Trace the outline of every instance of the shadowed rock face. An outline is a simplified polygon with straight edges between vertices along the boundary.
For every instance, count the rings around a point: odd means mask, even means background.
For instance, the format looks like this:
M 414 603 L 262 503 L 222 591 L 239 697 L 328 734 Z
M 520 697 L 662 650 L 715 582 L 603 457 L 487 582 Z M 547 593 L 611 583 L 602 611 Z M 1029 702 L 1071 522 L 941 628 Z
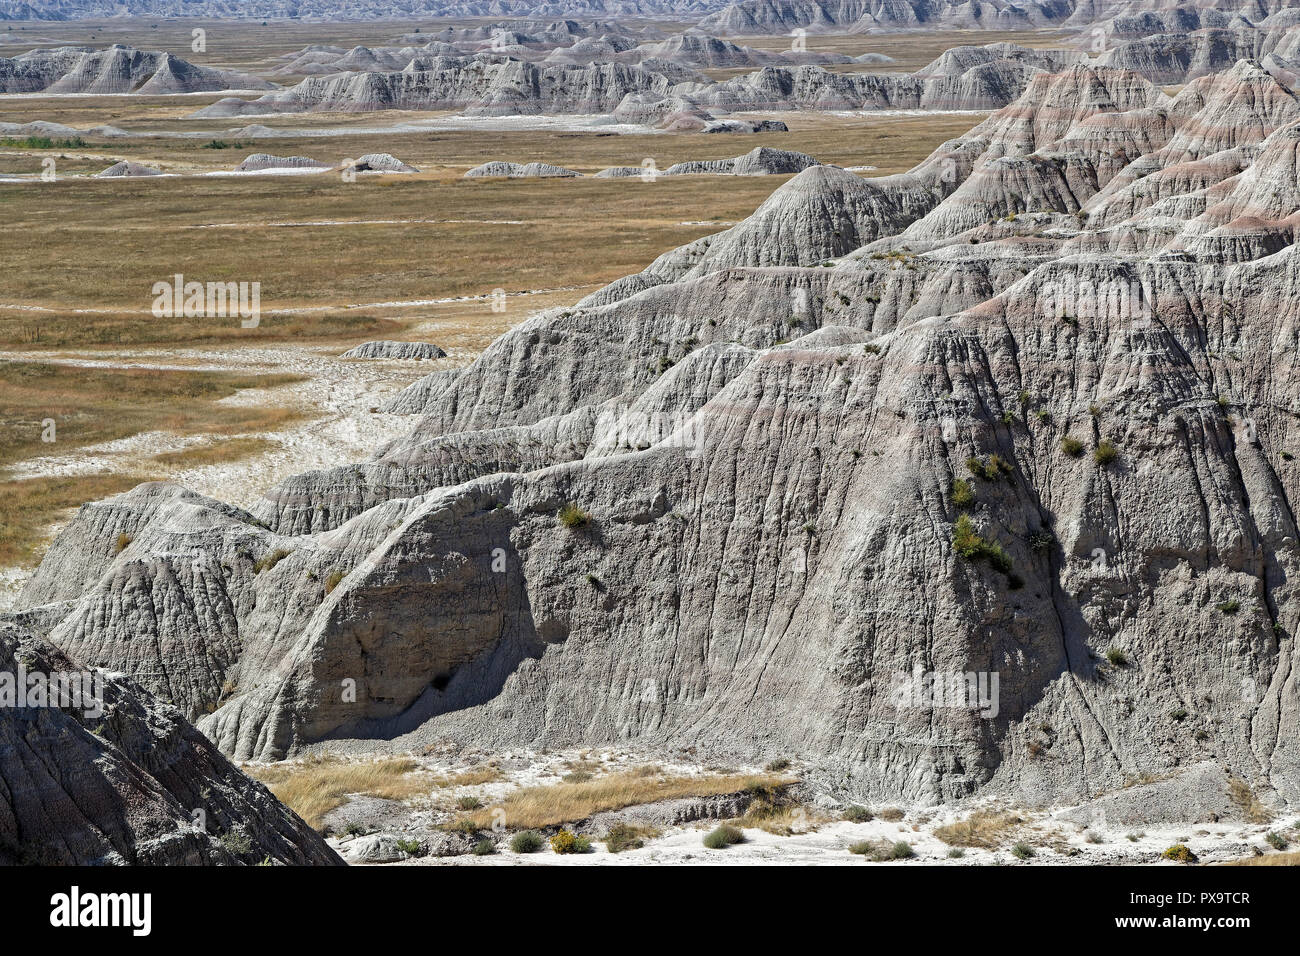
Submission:
M 342 862 L 321 838 L 259 784 L 241 773 L 171 707 L 160 703 L 121 675 L 98 673 L 103 688 L 93 702 L 65 697 L 66 706 L 14 706 L 12 699 L 0 709 L 0 865 L 33 864 L 254 865 L 266 860 L 286 864 L 337 864 Z M 25 674 L 87 674 L 50 644 L 11 624 L 0 624 L 0 682 Z
M 1300 697 L 1291 660 L 1298 625 L 1295 433 L 1300 401 L 1291 361 L 1300 317 L 1295 94 L 1252 63 L 1169 96 L 1130 72 L 1082 65 L 1033 77 L 1021 97 L 905 174 L 875 179 L 815 165 L 782 184 L 746 222 L 682 247 L 577 304 L 527 319 L 463 369 L 435 372 L 390 403 L 414 416 L 411 432 L 362 464 L 301 475 L 280 484 L 251 515 L 168 485 L 149 485 L 83 509 L 54 544 L 25 595 L 29 621 L 77 659 L 121 670 L 177 702 L 226 753 L 275 759 L 321 738 L 453 735 L 480 744 L 673 743 L 736 756 L 780 752 L 807 758 L 838 787 L 865 799 L 942 800 L 987 790 L 1033 801 L 1082 801 L 1138 775 L 1209 761 L 1284 800 L 1300 800 Z M 996 708 L 928 707 L 895 694 L 901 674 L 997 674 Z

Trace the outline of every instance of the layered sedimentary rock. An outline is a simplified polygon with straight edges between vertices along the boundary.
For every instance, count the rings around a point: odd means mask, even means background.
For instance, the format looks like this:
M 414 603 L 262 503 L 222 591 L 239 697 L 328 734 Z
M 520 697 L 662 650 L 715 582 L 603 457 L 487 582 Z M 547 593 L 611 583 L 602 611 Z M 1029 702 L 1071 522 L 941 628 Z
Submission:
M 439 347 L 430 343 L 383 340 L 363 343 L 343 353 L 340 357 L 346 359 L 379 359 L 428 360 L 446 357 L 446 352 Z
M 428 110 L 459 109 L 476 116 L 552 113 L 612 113 L 616 119 L 677 129 L 706 129 L 717 120 L 712 110 L 942 109 L 987 110 L 1007 105 L 1020 94 L 1033 75 L 1088 61 L 1085 52 L 1043 50 L 1000 44 L 953 48 L 916 74 L 836 73 L 814 65 L 775 65 L 719 83 L 662 59 L 648 58 L 634 64 L 614 62 L 588 64 L 534 63 L 495 54 L 415 57 L 401 72 L 348 73 L 304 79 L 299 85 L 248 101 L 230 97 L 195 112 L 199 118 L 309 111 Z
M 155 95 L 230 90 L 272 90 L 273 84 L 249 74 L 198 66 L 164 52 L 139 51 L 122 45 L 114 45 L 104 50 L 82 47 L 69 47 L 35 50 L 14 58 L 0 58 L 0 93 L 90 93 L 113 94 L 134 93 Z
M 494 177 L 517 178 L 574 178 L 582 174 L 566 168 L 540 162 L 533 162 L 522 164 L 506 161 L 490 161 L 472 168 L 464 174 L 464 178 L 490 178 Z
M 226 753 L 275 759 L 330 737 L 455 737 L 478 745 L 667 744 L 721 754 L 803 756 L 836 788 L 863 798 L 928 802 L 990 791 L 1028 802 L 1081 801 L 1140 775 L 1211 761 L 1273 800 L 1300 800 L 1300 694 L 1292 661 L 1297 626 L 1300 391 L 1291 366 L 1300 319 L 1296 96 L 1255 63 L 1168 95 L 1131 72 L 1081 64 L 1032 75 L 1022 96 L 906 173 L 872 180 L 820 164 L 793 176 L 742 223 L 679 248 L 574 305 L 529 317 L 463 369 L 440 370 L 395 397 L 388 408 L 413 415 L 411 432 L 364 463 L 289 478 L 248 513 L 167 485 L 149 485 L 83 509 L 55 542 L 24 594 L 30 620 L 77 660 L 121 670 L 177 702 Z M 934 681 L 955 676 L 959 700 L 933 697 Z
M 641 65 L 607 64 L 576 66 L 560 64 L 540 65 L 494 55 L 473 57 L 431 57 L 415 60 L 401 72 L 346 73 L 324 77 L 310 77 L 293 87 L 248 102 L 229 97 L 198 111 L 195 116 L 227 116 L 309 111 L 363 111 L 387 109 L 434 110 L 458 109 L 481 115 L 611 112 L 628 92 L 667 92 L 676 80 Z
M 215 865 L 275 863 L 298 865 L 343 863 L 320 836 L 276 800 L 265 787 L 241 773 L 170 706 L 154 699 L 123 676 L 85 670 L 45 641 L 11 623 L 0 623 L 0 695 L 6 695 L 0 716 L 0 865 Z M 61 692 L 37 695 L 38 688 L 50 689 L 57 678 Z M 25 696 L 17 700 L 19 682 Z
M 140 177 L 146 177 L 163 175 L 162 171 L 152 167 L 124 160 L 118 162 L 96 174 L 95 178 Z
M 248 156 L 236 167 L 236 171 L 243 172 L 257 172 L 278 169 L 326 169 L 330 168 L 328 163 L 321 162 L 305 156 L 289 156 L 283 157 L 265 153 L 256 153 Z
M 799 28 L 814 33 L 849 31 L 856 32 L 885 28 L 915 29 L 925 26 L 955 29 L 1006 30 L 1032 28 L 1064 22 L 1074 11 L 1074 4 L 1044 0 L 1022 4 L 998 0 L 901 0 L 741 0 L 700 21 L 700 29 L 722 35 L 787 34 Z

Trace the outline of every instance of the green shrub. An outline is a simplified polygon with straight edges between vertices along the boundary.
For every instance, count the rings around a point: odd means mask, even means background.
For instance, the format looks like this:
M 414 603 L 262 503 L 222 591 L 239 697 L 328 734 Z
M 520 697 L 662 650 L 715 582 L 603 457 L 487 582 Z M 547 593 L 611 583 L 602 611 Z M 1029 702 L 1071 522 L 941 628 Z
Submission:
M 1280 835 L 1274 832 L 1269 832 L 1265 834 L 1265 839 L 1271 846 L 1280 851 L 1288 848 L 1289 844 L 1287 840 Z
M 888 858 L 893 860 L 913 858 L 915 855 L 913 848 L 906 842 L 901 841 L 894 843 L 888 854 Z
M 1067 456 L 1076 459 L 1082 457 L 1085 449 L 1083 443 L 1079 440 L 1067 435 L 1061 442 L 1061 449 Z
M 473 849 L 473 854 L 477 856 L 482 856 L 495 854 L 496 850 L 496 842 L 490 838 L 485 838 L 477 843 Z
M 464 811 L 472 811 L 481 808 L 482 804 L 479 798 L 475 796 L 463 796 L 457 799 L 456 804 L 458 809 Z
M 778 772 L 788 769 L 791 765 L 791 761 L 786 758 L 778 758 L 769 762 L 764 769 L 768 772 Z
M 514 835 L 510 842 L 510 847 L 513 852 L 520 854 L 534 853 L 541 849 L 544 844 L 542 836 L 531 830 L 526 830 Z
M 953 544 L 954 548 L 960 556 L 969 560 L 976 560 L 981 556 L 984 546 L 984 542 L 975 529 L 972 519 L 967 514 L 961 514 L 954 525 L 954 535 Z
M 1017 859 L 1026 860 L 1036 856 L 1035 850 L 1026 843 L 1020 842 L 1013 846 L 1011 852 Z
M 1118 648 L 1113 647 L 1106 650 L 1105 655 L 1106 659 L 1114 666 L 1119 667 L 1124 667 L 1128 665 L 1129 661 L 1125 652 Z
M 745 842 L 745 836 L 739 828 L 729 824 L 723 824 L 706 834 L 703 840 L 703 845 L 710 849 L 724 849 L 731 845 Z
M 850 853 L 857 855 L 869 855 L 874 852 L 875 847 L 873 843 L 869 841 L 860 841 L 852 844 L 848 848 Z
M 1176 844 L 1163 851 L 1162 856 L 1175 862 L 1190 863 L 1195 863 L 1198 859 L 1194 852 L 1184 844 Z
M 1094 460 L 1096 464 L 1102 467 L 1108 466 L 1118 458 L 1118 449 L 1111 442 L 1103 440 L 1098 444 L 1093 453 Z
M 972 485 L 964 479 L 958 479 L 954 481 L 952 489 L 952 496 L 953 504 L 958 508 L 967 508 L 974 504 L 975 500 L 975 494 Z
M 559 519 L 562 525 L 569 529 L 576 529 L 587 525 L 590 520 L 590 515 L 573 503 L 567 503 L 559 510 Z
M 843 818 L 849 822 L 860 823 L 870 822 L 874 817 L 872 811 L 865 807 L 855 804 L 847 807 L 843 813 Z
M 233 856 L 240 856 L 248 854 L 253 848 L 252 841 L 242 824 L 237 824 L 234 828 L 224 833 L 219 839 L 219 843 Z
M 412 856 L 420 856 L 424 855 L 424 848 L 422 844 L 418 839 L 412 838 L 407 839 L 403 838 L 398 838 L 395 842 L 398 849 L 402 852 Z
M 1240 602 L 1235 599 L 1230 600 L 1217 604 L 1216 608 L 1226 615 L 1233 615 L 1237 613 L 1240 608 Z
M 574 834 L 566 829 L 562 829 L 550 838 L 550 844 L 554 852 L 561 855 L 574 854 L 582 854 L 591 852 L 591 843 L 587 837 Z
M 958 847 L 952 847 L 947 852 L 947 857 L 951 859 L 957 859 L 964 858 L 965 854 L 965 849 Z
M 1010 575 L 1013 565 L 1011 558 L 1002 546 L 996 542 L 986 542 L 976 531 L 973 522 L 969 515 L 962 513 L 954 524 L 953 548 L 960 556 L 971 561 L 988 560 L 991 566 L 1005 575 Z

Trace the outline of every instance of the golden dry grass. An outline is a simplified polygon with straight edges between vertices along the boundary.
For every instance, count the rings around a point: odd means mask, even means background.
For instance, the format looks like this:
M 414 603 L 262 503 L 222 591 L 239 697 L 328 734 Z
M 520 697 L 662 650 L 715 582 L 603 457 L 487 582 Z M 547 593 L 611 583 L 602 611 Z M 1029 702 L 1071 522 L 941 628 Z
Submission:
M 994 848 L 1005 842 L 1025 821 L 1014 812 L 990 811 L 975 811 L 964 820 L 938 827 L 933 832 L 936 837 L 950 846 L 980 848 Z
M 290 409 L 225 404 L 220 401 L 244 389 L 277 387 L 302 381 L 300 376 L 130 368 L 87 368 L 55 363 L 17 361 L 0 363 L 0 465 L 36 455 L 58 454 L 68 449 L 121 438 L 144 431 L 161 430 L 182 434 L 212 433 L 230 435 L 279 427 L 298 417 Z M 43 422 L 51 418 L 55 423 L 54 443 L 42 442 Z
M 484 765 L 456 773 L 437 777 L 433 781 L 433 785 L 442 789 L 454 787 L 473 786 L 494 782 L 502 779 L 503 773 L 498 767 L 491 765 Z
M 1258 824 L 1269 823 L 1273 818 L 1273 813 L 1261 803 L 1251 787 L 1245 781 L 1235 778 L 1228 780 L 1229 796 L 1233 803 L 1240 811 L 1247 822 Z
M 748 136 L 602 136 L 595 133 L 447 131 L 278 140 L 275 152 L 304 153 L 332 162 L 363 151 L 388 150 L 427 171 L 418 176 L 370 178 L 347 184 L 337 177 L 172 178 L 150 181 L 68 179 L 35 187 L 11 187 L 0 193 L 0 206 L 9 228 L 0 234 L 0 305 L 37 306 L 54 312 L 0 309 L 0 346 L 34 348 L 182 343 L 298 341 L 390 336 L 395 323 L 422 316 L 419 307 L 345 308 L 360 304 L 488 295 L 494 290 L 568 289 L 574 302 L 593 287 L 640 270 L 661 253 L 742 219 L 789 177 L 670 177 L 649 184 L 634 180 L 463 180 L 463 170 L 488 158 L 547 161 L 592 172 L 608 165 L 639 165 L 648 155 L 662 168 L 684 159 L 723 158 L 763 144 L 805 151 L 828 163 L 877 166 L 881 175 L 908 168 L 977 121 L 973 116 L 835 118 L 799 113 L 791 133 Z M 262 318 L 257 329 L 243 329 L 236 319 L 158 319 L 150 314 L 152 285 L 177 273 L 195 281 L 260 281 Z M 152 138 L 98 149 L 104 165 L 120 157 L 184 169 L 229 168 L 266 144 L 235 150 L 200 150 L 193 140 Z M 367 116 L 368 124 L 421 118 L 421 114 Z M 303 307 L 325 311 L 279 315 L 274 310 Z M 0 107 L 0 119 L 22 119 Z
M 429 791 L 428 777 L 417 773 L 419 765 L 410 758 L 384 758 L 361 761 L 349 761 L 332 757 L 314 757 L 300 763 L 245 766 L 245 772 L 266 784 L 275 796 L 315 829 L 321 829 L 325 815 L 346 802 L 350 795 L 366 795 L 393 800 L 406 800 Z
M 152 460 L 161 465 L 173 468 L 189 468 L 207 465 L 233 462 L 265 451 L 276 446 L 270 439 L 255 437 L 243 437 L 220 440 L 175 451 L 155 455 Z
M 612 774 L 583 782 L 523 788 L 509 794 L 498 804 L 505 812 L 505 824 L 512 828 L 539 828 L 584 820 L 597 813 L 664 800 L 734 793 L 750 788 L 769 789 L 794 782 L 794 778 L 770 774 L 701 776 L 644 776 L 633 773 Z M 493 823 L 492 807 L 468 816 L 476 826 L 487 827 Z
M 44 543 L 46 529 L 60 513 L 90 500 L 95 500 L 123 492 L 148 479 L 145 475 L 109 475 L 70 476 L 0 481 L 0 567 L 31 563 Z
M 1300 850 L 1289 851 L 1248 857 L 1239 860 L 1229 861 L 1220 865 L 1231 866 L 1300 866 Z
M 0 363 L 0 467 L 34 457 L 64 453 L 70 450 L 158 429 L 180 435 L 201 433 L 227 435 L 274 429 L 300 419 L 300 412 L 280 407 L 223 404 L 220 400 L 248 388 L 281 386 L 302 380 L 292 375 L 252 375 L 199 371 L 83 368 L 53 363 L 19 361 Z M 46 528 L 68 508 L 128 489 L 143 481 L 164 478 L 177 468 L 242 457 L 258 452 L 257 439 L 248 438 L 157 456 L 155 469 L 148 464 L 125 467 L 121 472 L 0 481 L 0 565 L 31 563 L 42 544 Z M 42 442 L 46 420 L 54 420 L 54 443 Z

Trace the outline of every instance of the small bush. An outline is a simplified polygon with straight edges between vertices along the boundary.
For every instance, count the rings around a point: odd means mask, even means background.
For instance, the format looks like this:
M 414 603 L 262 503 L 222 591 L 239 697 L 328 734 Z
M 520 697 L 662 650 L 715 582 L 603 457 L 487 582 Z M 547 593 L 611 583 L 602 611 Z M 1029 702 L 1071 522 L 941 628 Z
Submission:
M 1173 861 L 1183 863 L 1195 863 L 1198 859 L 1196 855 L 1185 845 L 1180 843 L 1170 847 L 1163 852 L 1162 856 Z
M 871 855 L 875 849 L 875 845 L 869 841 L 860 841 L 852 844 L 848 848 L 850 853 L 857 855 Z
M 115 553 L 120 553 L 128 547 L 133 542 L 133 537 L 128 534 L 122 533 L 117 536 L 115 547 Z
M 887 822 L 898 822 L 904 819 L 905 814 L 902 809 L 895 807 L 881 809 L 877 814 L 878 818 Z
M 1118 648 L 1112 647 L 1106 650 L 1105 656 L 1111 665 L 1118 667 L 1124 667 L 1128 665 L 1129 660 L 1125 652 Z
M 418 839 L 412 838 L 407 839 L 403 838 L 399 838 L 395 842 L 398 849 L 402 852 L 411 856 L 422 856 L 424 851 L 424 847 Z
M 954 526 L 953 546 L 960 556 L 969 560 L 976 560 L 982 553 L 984 542 L 975 530 L 974 523 L 968 515 L 963 514 L 959 516 Z
M 243 826 L 238 824 L 234 828 L 223 834 L 219 839 L 219 843 L 233 856 L 240 856 L 248 854 L 253 848 L 251 839 Z
M 863 823 L 871 821 L 874 817 L 872 811 L 865 807 L 858 805 L 851 805 L 844 810 L 843 817 L 847 821 L 857 823 Z
M 1011 852 L 1017 859 L 1024 860 L 1030 859 L 1036 855 L 1035 850 L 1026 843 L 1020 842 L 1013 846 Z
M 481 808 L 482 804 L 479 798 L 475 796 L 462 796 L 456 800 L 456 805 L 459 810 L 466 811 L 473 811 Z
M 1288 848 L 1289 844 L 1287 840 L 1280 835 L 1274 832 L 1267 832 L 1264 839 L 1275 849 L 1280 851 Z
M 591 843 L 587 837 L 574 834 L 566 829 L 563 829 L 550 838 L 550 844 L 554 852 L 561 855 L 574 854 L 581 854 L 591 852 Z
M 473 854 L 477 856 L 483 856 L 495 854 L 496 850 L 496 845 L 495 841 L 489 838 L 485 838 L 477 843 L 473 849 Z
M 534 853 L 540 850 L 544 844 L 542 836 L 531 830 L 526 830 L 514 835 L 510 842 L 510 847 L 513 852 L 520 854 Z
M 1188 716 L 1188 712 L 1182 708 L 1176 708 L 1169 713 L 1170 718 L 1177 722 L 1181 722 Z
M 1094 462 L 1101 467 L 1107 467 L 1117 459 L 1119 452 L 1115 445 L 1108 441 L 1102 440 L 1093 451 Z
M 1080 458 L 1084 453 L 1084 444 L 1079 440 L 1067 435 L 1061 442 L 1061 448 L 1064 454 L 1071 458 Z
M 738 828 L 729 824 L 723 824 L 706 834 L 703 840 L 703 845 L 709 849 L 724 849 L 731 845 L 741 843 L 745 841 L 744 833 Z
M 1226 615 L 1233 615 L 1237 613 L 1240 608 L 1240 602 L 1234 599 L 1217 604 L 1216 608 Z
M 325 593 L 330 593 L 343 579 L 346 575 L 344 571 L 334 570 L 327 577 L 325 583 Z
M 791 761 L 786 758 L 777 758 L 766 764 L 764 769 L 769 772 L 778 772 L 788 769 L 791 765 Z
M 280 561 L 289 556 L 292 552 L 289 550 L 277 548 L 254 563 L 253 568 L 255 573 L 257 573 L 274 568 Z
M 893 844 L 889 852 L 888 859 L 906 859 L 914 857 L 915 853 L 912 847 L 906 842 L 900 841 Z
M 952 847 L 947 852 L 947 857 L 951 859 L 960 859 L 965 857 L 965 849 L 958 847 Z
M 962 557 L 971 561 L 987 559 L 992 567 L 1005 575 L 1009 575 L 1013 566 L 1012 560 L 1003 547 L 998 542 L 986 542 L 976 531 L 972 519 L 966 514 L 961 514 L 955 522 L 953 544 L 954 550 Z
M 642 848 L 645 843 L 642 829 L 625 823 L 619 823 L 612 826 L 603 839 L 610 854 Z
M 572 530 L 585 526 L 590 522 L 590 515 L 573 503 L 567 503 L 559 510 L 559 520 L 564 527 Z
M 964 479 L 958 479 L 954 481 L 952 489 L 952 498 L 954 506 L 958 508 L 967 508 L 974 504 L 976 497 L 972 485 Z

